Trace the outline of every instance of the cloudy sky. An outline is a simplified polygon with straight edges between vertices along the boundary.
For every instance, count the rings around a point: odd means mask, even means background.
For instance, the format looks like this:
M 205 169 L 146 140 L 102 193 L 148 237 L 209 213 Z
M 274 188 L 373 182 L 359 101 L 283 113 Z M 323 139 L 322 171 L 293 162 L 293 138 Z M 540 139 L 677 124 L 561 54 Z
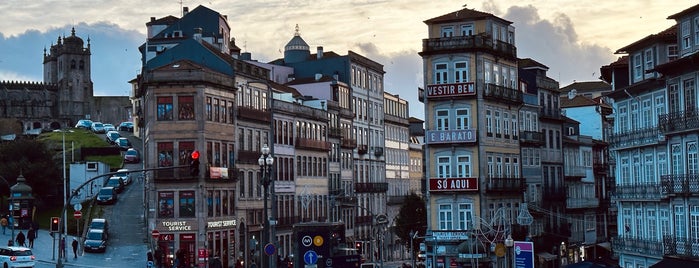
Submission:
M 423 106 L 417 100 L 417 87 L 423 87 L 421 58 L 417 54 L 421 49 L 421 40 L 427 36 L 427 27 L 422 21 L 467 7 L 490 13 L 513 22 L 515 28 L 518 57 L 535 59 L 549 67 L 549 75 L 565 86 L 575 81 L 596 81 L 599 76 L 599 68 L 620 57 L 614 51 L 650 34 L 657 33 L 675 24 L 666 17 L 695 5 L 695 0 L 658 1 L 644 0 L 627 0 L 620 4 L 616 1 L 584 0 L 449 1 L 443 0 L 253 0 L 246 1 L 195 0 L 2 0 L 0 6 L 0 80 L 43 81 L 42 55 L 44 49 L 54 44 L 59 36 L 70 35 L 70 27 L 75 27 L 77 35 L 86 40 L 90 38 L 92 57 L 92 78 L 96 96 L 127 96 L 131 90 L 128 82 L 138 74 L 140 67 L 137 47 L 145 41 L 145 24 L 152 17 L 181 16 L 182 5 L 192 9 L 201 4 L 227 16 L 237 45 L 244 51 L 251 52 L 255 60 L 266 62 L 282 57 L 284 45 L 292 38 L 296 23 L 300 28 L 301 35 L 314 51 L 317 46 L 344 55 L 349 50 L 362 54 L 384 65 L 386 91 L 399 95 L 410 102 L 410 115 L 424 119 Z

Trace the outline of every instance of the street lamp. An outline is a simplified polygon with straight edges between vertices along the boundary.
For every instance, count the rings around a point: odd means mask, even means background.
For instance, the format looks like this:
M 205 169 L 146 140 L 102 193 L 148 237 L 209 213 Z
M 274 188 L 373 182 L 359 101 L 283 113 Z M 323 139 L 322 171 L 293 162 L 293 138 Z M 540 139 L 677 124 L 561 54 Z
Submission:
M 411 231 L 410 234 L 410 244 L 411 262 L 411 267 L 415 267 L 415 259 L 414 248 L 413 239 L 417 237 L 418 232 L 416 231 Z
M 507 237 L 505 240 L 505 245 L 507 248 L 507 257 L 506 259 L 507 267 L 514 267 L 513 263 L 514 257 L 513 255 L 512 257 L 512 249 L 514 245 L 514 241 L 510 234 L 509 233 Z M 509 259 L 512 258 L 511 260 Z
M 274 237 L 271 237 L 270 230 L 270 220 L 267 209 L 268 207 L 268 199 L 269 187 L 272 181 L 272 168 L 274 161 L 274 156 L 270 153 L 270 149 L 266 143 L 262 148 L 262 154 L 258 160 L 258 163 L 260 167 L 262 178 L 262 182 L 264 189 L 264 204 L 263 208 L 264 218 L 264 234 L 262 238 L 265 242 L 269 243 L 273 243 Z M 273 267 L 272 265 L 277 263 L 273 258 L 272 253 L 267 259 L 267 264 L 262 267 Z

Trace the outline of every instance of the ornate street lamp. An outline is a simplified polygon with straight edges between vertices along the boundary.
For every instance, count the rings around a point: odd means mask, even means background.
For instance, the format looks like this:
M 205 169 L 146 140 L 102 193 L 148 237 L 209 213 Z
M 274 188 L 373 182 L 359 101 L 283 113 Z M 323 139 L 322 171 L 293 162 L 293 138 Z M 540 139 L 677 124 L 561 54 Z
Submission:
M 262 178 L 262 184 L 264 188 L 264 204 L 263 208 L 264 226 L 264 231 L 262 239 L 267 244 L 263 245 L 262 251 L 264 251 L 264 247 L 268 244 L 275 242 L 272 240 L 276 238 L 271 237 L 270 228 L 270 219 L 268 215 L 268 203 L 269 187 L 272 181 L 272 168 L 274 161 L 274 156 L 270 153 L 270 149 L 266 143 L 261 150 L 262 154 L 258 160 L 258 163 L 260 167 Z M 272 255 L 268 256 L 266 265 L 263 265 L 263 267 L 273 267 L 272 265 L 276 264 L 275 256 Z
M 513 262 L 514 264 L 514 257 L 512 253 L 512 249 L 514 245 L 514 241 L 510 234 L 509 233 L 507 237 L 505 240 L 505 245 L 507 248 L 507 254 L 506 263 L 506 267 L 514 267 Z

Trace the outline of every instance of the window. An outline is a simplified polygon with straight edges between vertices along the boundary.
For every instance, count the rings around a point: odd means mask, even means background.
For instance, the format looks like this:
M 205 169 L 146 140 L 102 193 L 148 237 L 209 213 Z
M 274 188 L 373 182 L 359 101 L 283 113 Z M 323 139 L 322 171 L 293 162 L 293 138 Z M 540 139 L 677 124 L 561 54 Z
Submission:
M 194 120 L 195 118 L 194 107 L 194 97 L 192 96 L 179 96 L 178 99 L 178 119 L 181 120 Z
M 515 140 L 519 140 L 518 135 L 519 133 L 517 124 L 518 124 L 517 114 L 515 113 L 514 112 L 511 116 L 512 137 Z
M 680 112 L 680 104 L 679 87 L 677 83 L 673 83 L 668 86 L 668 96 L 669 106 L 668 108 L 670 113 Z
M 183 192 L 179 192 L 179 216 L 182 217 L 195 217 L 195 192 L 193 191 L 181 191 Z
M 457 172 L 456 176 L 460 178 L 464 178 L 471 177 L 471 164 L 470 155 L 459 155 L 461 156 L 457 156 Z
M 653 69 L 654 65 L 654 58 L 653 51 L 652 49 L 648 49 L 646 50 L 645 51 L 645 71 L 648 71 Z M 653 75 L 649 73 L 647 76 Z
M 463 82 L 467 82 L 470 80 L 468 66 L 468 62 L 456 62 L 455 65 L 455 72 L 454 70 L 455 76 L 455 81 L 456 83 Z
M 693 21 L 694 21 L 694 43 L 695 45 L 699 44 L 699 17 L 695 17 Z
M 439 207 L 439 229 L 442 230 L 452 230 L 453 228 L 452 209 L 452 205 L 450 204 L 440 204 Z
M 686 146 L 687 162 L 687 174 L 698 174 L 699 172 L 699 164 L 698 157 L 697 142 L 688 142 Z
M 485 84 L 491 83 L 492 81 L 491 72 L 492 74 L 492 64 L 489 62 L 485 61 L 484 64 L 484 80 Z
M 465 25 L 461 25 L 461 35 L 464 36 L 468 36 L 473 35 L 473 32 L 474 28 L 473 24 L 463 24 Z
M 641 80 L 643 76 L 642 75 L 643 70 L 642 67 L 642 57 L 640 53 L 633 55 L 633 73 L 634 81 L 639 81 Z
M 158 192 L 158 218 L 170 218 L 174 217 L 174 192 L 170 191 L 165 191 L 163 192 Z
M 157 118 L 160 122 L 161 121 L 173 120 L 173 98 L 171 97 L 158 97 L 157 100 Z
M 207 121 L 211 121 L 213 118 L 213 116 L 212 97 L 206 97 L 206 119 Z
M 462 130 L 470 128 L 470 124 L 469 120 L 470 116 L 470 110 L 468 109 L 457 109 L 456 112 L 456 129 Z
M 668 45 L 667 50 L 667 56 L 669 61 L 672 61 L 677 59 L 678 57 L 678 46 L 676 45 Z
M 682 154 L 683 154 L 681 145 L 679 144 L 672 144 L 671 146 L 672 160 L 672 174 L 676 175 L 683 174 L 684 174 L 684 170 L 682 158 Z
M 158 152 L 158 166 L 161 167 L 166 167 L 173 166 L 173 143 L 169 142 L 159 142 L 158 144 L 157 142 Z
M 647 224 L 647 229 L 648 233 L 647 235 L 650 239 L 651 240 L 657 240 L 657 226 L 656 211 L 653 209 L 649 209 L 646 214 Z
M 437 123 L 436 130 L 448 130 L 449 128 L 449 111 L 447 110 L 437 110 L 436 113 L 436 121 Z
M 505 112 L 503 114 L 503 130 L 504 138 L 509 138 L 510 130 L 510 124 L 511 122 L 509 118 L 509 113 Z
M 487 136 L 492 137 L 493 135 L 493 130 L 492 119 L 491 110 L 486 110 L 486 128 Z
M 438 157 L 437 160 L 437 165 L 438 177 L 441 178 L 450 178 L 451 176 L 450 168 L 451 166 L 450 161 L 450 157 L 446 156 L 448 157 Z
M 458 204 L 458 209 L 457 213 L 458 217 L 457 221 L 458 227 L 457 229 L 462 230 L 468 230 L 473 227 L 472 226 L 473 212 L 473 208 L 472 204 L 468 203 L 460 203 L 462 204 Z
M 448 68 L 446 63 L 439 63 L 435 65 L 435 84 L 444 84 L 448 83 L 448 75 L 447 70 Z
M 499 110 L 494 112 L 495 125 L 495 129 L 496 137 L 500 138 L 501 136 L 501 118 Z
M 674 205 L 674 212 L 675 236 L 679 238 L 685 238 L 687 233 L 686 226 L 686 220 L 684 214 L 685 214 L 684 205 Z
M 690 21 L 683 21 L 681 25 L 681 34 L 682 46 L 682 50 L 687 49 L 691 46 L 690 31 Z
M 694 205 L 690 207 L 690 222 L 691 228 L 690 232 L 692 236 L 691 239 L 690 237 L 692 243 L 695 243 L 699 242 L 699 206 Z
M 450 26 L 442 26 L 441 29 L 441 37 L 453 37 L 454 31 L 454 26 L 448 25 Z
M 695 89 L 695 84 L 694 79 L 688 79 L 683 82 L 684 91 L 685 107 L 685 111 L 695 111 L 697 110 L 696 99 L 697 97 Z

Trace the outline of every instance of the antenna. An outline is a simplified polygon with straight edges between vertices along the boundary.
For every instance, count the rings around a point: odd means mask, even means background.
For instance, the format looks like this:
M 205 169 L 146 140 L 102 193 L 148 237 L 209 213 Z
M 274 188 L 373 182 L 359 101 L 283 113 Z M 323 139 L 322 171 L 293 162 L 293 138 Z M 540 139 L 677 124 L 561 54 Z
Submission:
M 183 0 L 179 0 L 177 1 L 180 5 L 180 8 L 179 9 L 181 13 L 182 18 L 184 16 L 183 5 Z

